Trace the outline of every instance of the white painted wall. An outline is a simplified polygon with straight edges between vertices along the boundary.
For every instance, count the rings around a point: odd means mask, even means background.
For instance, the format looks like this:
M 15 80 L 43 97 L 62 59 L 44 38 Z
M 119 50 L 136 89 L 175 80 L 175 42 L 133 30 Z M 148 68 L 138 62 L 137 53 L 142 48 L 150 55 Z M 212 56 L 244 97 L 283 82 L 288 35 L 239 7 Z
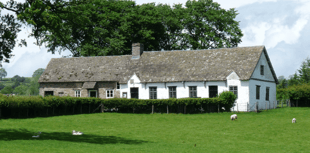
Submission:
M 273 103 L 277 102 L 276 101 L 276 83 L 259 81 L 255 80 L 251 80 L 249 81 L 250 95 L 250 111 L 255 111 L 255 102 L 258 102 L 258 108 L 259 110 L 266 109 L 266 103 L 267 105 L 267 109 L 273 109 Z M 260 99 L 256 99 L 256 85 L 260 85 Z M 269 101 L 266 101 L 266 87 L 268 87 L 270 88 L 269 95 Z
M 149 87 L 157 87 L 157 99 L 165 99 L 169 98 L 169 86 L 176 86 L 177 94 L 177 98 L 185 98 L 189 97 L 189 86 L 197 86 L 197 97 L 208 98 L 209 96 L 209 86 L 218 86 L 218 94 L 224 91 L 229 91 L 229 86 L 238 86 L 238 97 L 235 104 L 237 104 L 231 110 L 238 111 L 256 111 L 254 106 L 255 102 L 259 102 L 258 109 L 266 109 L 266 103 L 267 105 L 267 109 L 273 108 L 273 104 L 276 100 L 276 84 L 270 69 L 267 63 L 266 57 L 263 52 L 262 55 L 254 71 L 250 80 L 246 81 L 241 81 L 238 75 L 234 71 L 227 77 L 227 81 L 221 81 L 199 82 L 178 82 L 156 83 L 141 83 L 139 79 L 135 74 L 128 80 L 127 84 L 121 84 L 120 89 L 120 94 L 122 98 L 123 92 L 127 92 L 127 98 L 131 98 L 130 95 L 130 88 L 135 87 L 139 87 L 139 99 L 149 99 Z M 256 85 L 260 85 L 260 99 L 256 99 Z M 266 101 L 266 87 L 269 87 L 269 101 Z M 264 65 L 264 75 L 260 75 L 260 65 Z M 130 79 L 134 79 L 134 83 L 130 83 Z M 254 80 L 258 78 L 260 80 Z
M 275 80 L 272 74 L 270 67 L 268 65 L 266 57 L 263 51 L 262 54 L 259 60 L 251 77 L 252 78 L 254 78 L 264 80 L 271 81 L 275 81 Z M 264 65 L 264 75 L 260 75 L 260 66 L 263 65 Z
M 253 73 L 249 82 L 250 100 L 249 106 L 251 111 L 255 111 L 255 102 L 258 102 L 258 108 L 259 110 L 264 109 L 272 109 L 273 105 L 276 101 L 276 84 L 270 68 L 268 65 L 266 57 L 264 53 L 265 52 L 263 52 Z M 260 99 L 256 99 L 256 86 L 259 85 L 260 87 Z M 266 101 L 266 87 L 270 87 L 269 96 L 269 101 Z M 260 65 L 264 65 L 264 75 L 260 75 Z M 255 80 L 255 79 L 259 79 L 260 80 Z
M 238 96 L 236 100 L 235 105 L 232 109 L 231 107 L 231 111 L 247 111 L 247 107 L 249 102 L 249 81 L 242 81 L 240 80 L 238 75 L 234 72 L 232 72 L 227 78 L 227 91 L 229 91 L 229 86 L 237 86 L 238 90 Z

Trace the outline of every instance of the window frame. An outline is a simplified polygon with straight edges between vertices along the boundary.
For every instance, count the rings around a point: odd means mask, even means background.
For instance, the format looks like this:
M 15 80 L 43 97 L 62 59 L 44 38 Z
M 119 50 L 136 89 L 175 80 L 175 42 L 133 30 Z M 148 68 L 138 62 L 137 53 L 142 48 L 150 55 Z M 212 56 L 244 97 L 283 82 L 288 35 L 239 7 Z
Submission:
M 259 100 L 260 98 L 260 88 L 261 86 L 260 85 L 256 85 L 256 99 Z
M 189 88 L 189 98 L 197 98 L 197 86 L 188 86 Z M 193 96 L 194 93 L 195 96 Z M 194 87 L 194 91 L 193 89 Z
M 177 86 L 168 86 L 168 90 L 169 98 L 177 98 Z M 171 94 L 175 93 L 175 97 L 173 97 L 173 95 Z M 171 88 L 172 89 L 175 88 L 174 92 L 173 89 L 171 92 Z
M 260 75 L 264 75 L 264 65 L 260 65 Z
M 106 89 L 106 98 L 114 98 L 114 90 L 112 89 Z M 109 95 L 108 92 L 108 91 L 112 91 L 113 92 L 109 94 L 112 94 L 112 97 L 107 96 Z
M 149 99 L 157 99 L 157 87 L 151 86 L 153 87 L 149 87 Z M 155 89 L 155 92 L 154 90 L 152 91 L 151 89 Z
M 90 97 L 90 92 L 95 91 L 96 93 L 96 99 L 98 97 L 98 93 L 97 90 L 88 90 L 88 97 Z
M 238 100 L 238 86 L 234 85 L 232 85 L 230 86 L 229 87 L 229 91 L 233 92 L 236 96 Z M 231 87 L 234 89 L 231 90 Z M 235 86 L 236 88 L 235 90 L 234 88 Z
M 75 90 L 75 97 L 81 97 L 81 90 Z M 76 93 L 79 92 L 78 94 Z
M 270 101 L 270 87 L 266 87 L 266 101 Z M 267 91 L 268 91 L 268 92 L 267 93 Z

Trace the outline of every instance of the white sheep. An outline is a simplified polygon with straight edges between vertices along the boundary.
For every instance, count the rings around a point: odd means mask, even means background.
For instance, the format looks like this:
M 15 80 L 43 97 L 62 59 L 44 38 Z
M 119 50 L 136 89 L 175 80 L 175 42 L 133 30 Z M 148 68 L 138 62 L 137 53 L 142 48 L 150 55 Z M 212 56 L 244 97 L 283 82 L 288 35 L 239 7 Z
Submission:
M 231 115 L 230 119 L 233 120 L 235 120 L 236 115 L 235 117 L 235 115 Z
M 234 118 L 237 119 L 237 114 L 232 114 L 236 117 Z
M 296 119 L 294 117 L 292 120 L 292 123 L 296 123 Z

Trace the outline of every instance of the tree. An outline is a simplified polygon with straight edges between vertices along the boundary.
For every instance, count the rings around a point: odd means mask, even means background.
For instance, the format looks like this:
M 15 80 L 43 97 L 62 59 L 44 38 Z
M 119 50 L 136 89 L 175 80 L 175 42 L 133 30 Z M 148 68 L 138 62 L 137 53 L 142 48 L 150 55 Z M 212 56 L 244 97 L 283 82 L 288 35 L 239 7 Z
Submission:
M 0 77 L 2 82 L 2 78 L 7 76 L 7 73 L 5 69 L 3 68 L 1 68 L 0 71 Z M 1 40 L 0 42 L 0 47 L 1 45 Z M 1 24 L 1 23 L 0 22 L 0 24 Z
M 3 8 L 5 7 L 3 3 L 0 2 L 0 60 L 8 63 L 10 58 L 13 56 L 12 51 L 18 41 L 17 38 L 17 33 L 21 31 L 21 25 L 13 15 L 7 14 L 2 14 L 1 12 L 1 8 Z M 19 44 L 17 45 L 21 47 L 23 45 L 27 46 L 27 44 L 25 40 L 23 38 Z M 8 2 L 8 7 L 11 3 L 13 6 L 14 2 Z M 1 64 L 0 64 L 1 67 L 3 65 Z
M 0 93 L 5 94 L 11 94 L 13 92 L 13 88 L 11 86 L 7 86 L 3 88 L 0 92 Z
M 39 93 L 39 86 L 40 86 L 38 82 L 40 76 L 35 76 L 37 77 L 32 78 L 32 80 L 30 84 L 29 90 L 29 94 L 34 95 L 38 95 Z
M 45 70 L 46 69 L 40 68 L 38 69 L 34 72 L 32 76 L 33 78 L 37 76 L 41 76 Z
M 20 77 L 19 75 L 15 75 L 15 76 L 11 78 L 11 81 L 18 82 L 24 82 L 25 81 L 25 77 Z
M 49 0 L 30 0 L 23 3 L 17 3 L 12 0 L 1 8 L 16 12 L 19 21 L 32 26 L 32 30 L 31 36 L 35 37 L 38 45 L 46 44 L 48 51 L 54 53 L 57 51 L 60 53 L 65 50 L 70 50 L 73 56 L 95 56 L 118 55 L 130 54 L 132 43 L 137 42 L 143 43 L 145 50 L 198 49 L 203 49 L 227 47 L 236 47 L 241 41 L 242 34 L 239 28 L 239 22 L 233 21 L 238 13 L 233 9 L 227 10 L 220 8 L 220 5 L 210 0 L 187 1 L 185 9 L 180 4 L 174 5 L 172 9 L 169 5 L 157 4 L 153 3 L 138 5 L 131 1 L 99 0 L 72 0 L 68 1 L 62 0 L 53 1 Z
M 288 86 L 296 85 L 300 85 L 301 83 L 298 75 L 297 74 L 297 73 L 294 74 L 289 76 L 288 82 Z
M 20 95 L 26 95 L 28 87 L 25 85 L 20 85 L 14 89 L 13 92 L 14 93 Z
M 306 58 L 302 63 L 300 69 L 298 69 L 298 73 L 299 79 L 301 83 L 309 83 L 310 81 L 310 59 L 308 58 Z
M 277 85 L 277 89 L 280 89 L 287 88 L 288 83 L 284 76 L 279 76 L 278 79 L 279 84 Z
M 3 83 L 0 83 L 0 90 L 2 90 L 5 86 Z

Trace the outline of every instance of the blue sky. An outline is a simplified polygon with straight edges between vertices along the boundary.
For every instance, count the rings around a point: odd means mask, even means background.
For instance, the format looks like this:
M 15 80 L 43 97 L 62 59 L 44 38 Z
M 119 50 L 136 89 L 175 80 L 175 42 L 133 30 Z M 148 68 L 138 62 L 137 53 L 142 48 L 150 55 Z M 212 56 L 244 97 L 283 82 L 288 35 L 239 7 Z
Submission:
M 221 5 L 221 7 L 226 9 L 235 8 L 239 14 L 235 19 L 240 22 L 240 27 L 244 35 L 242 42 L 239 46 L 250 46 L 265 45 L 266 48 L 277 76 L 283 76 L 287 77 L 295 72 L 300 66 L 303 60 L 305 60 L 310 54 L 309 49 L 310 51 L 310 25 L 309 21 L 310 17 L 310 1 L 306 0 L 213 0 Z M 46 67 L 51 58 L 59 58 L 65 55 L 70 55 L 69 51 L 60 53 L 62 55 L 48 53 L 46 48 L 34 45 L 35 39 L 27 37 L 31 29 L 26 27 L 19 34 L 18 39 L 27 39 L 28 47 L 15 47 L 13 51 L 14 57 L 10 59 L 10 63 L 3 63 L 3 66 L 8 73 L 8 77 L 13 77 L 14 75 L 18 75 L 26 77 L 30 77 L 36 69 Z M 139 4 L 155 2 L 156 4 L 161 3 L 173 5 L 173 3 L 181 3 L 185 5 L 186 0 L 136 0 L 136 3 Z M 6 0 L 0 0 L 2 2 L 6 2 Z M 1 12 L 6 14 L 6 11 Z

